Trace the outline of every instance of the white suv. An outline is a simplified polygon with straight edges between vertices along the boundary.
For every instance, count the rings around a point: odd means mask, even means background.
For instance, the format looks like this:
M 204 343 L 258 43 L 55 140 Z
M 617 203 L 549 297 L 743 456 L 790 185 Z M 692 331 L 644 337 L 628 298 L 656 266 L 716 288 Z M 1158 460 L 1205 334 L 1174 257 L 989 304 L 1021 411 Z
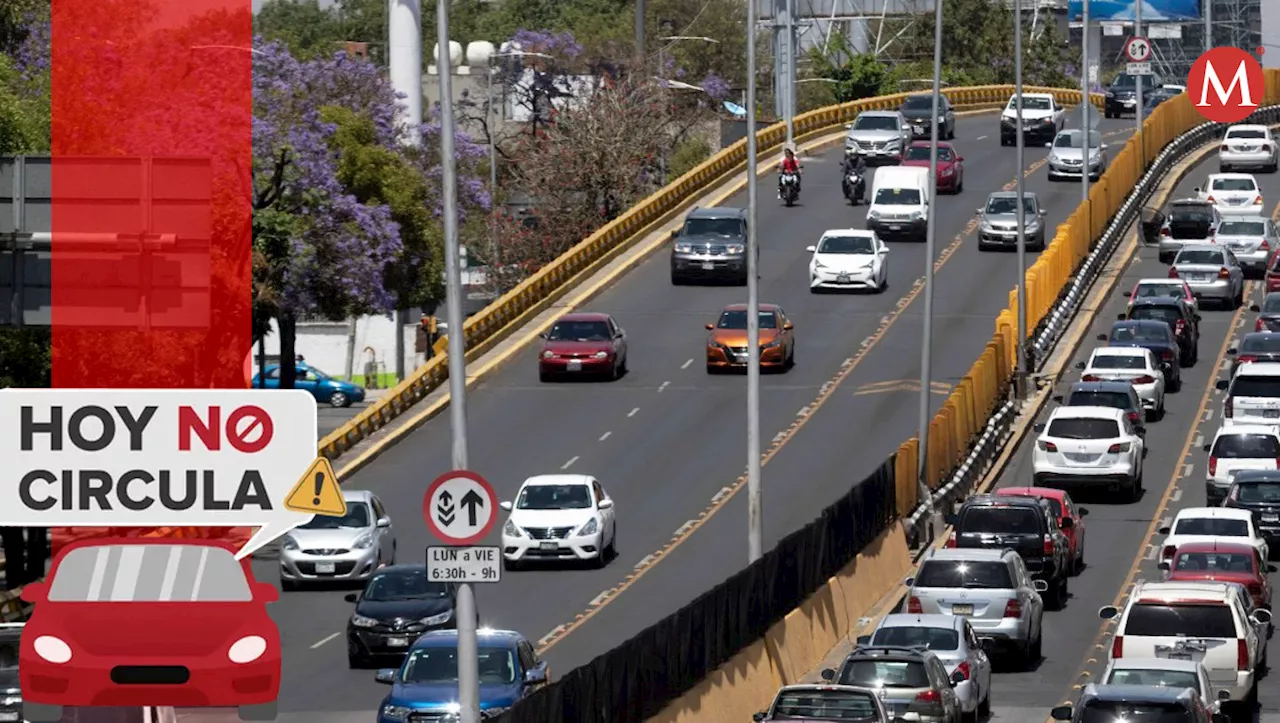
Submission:
M 1256 671 L 1265 654 L 1265 640 L 1259 638 L 1256 627 L 1270 622 L 1271 612 L 1260 609 L 1248 615 L 1240 585 L 1216 582 L 1137 582 L 1122 612 L 1112 605 L 1101 608 L 1098 615 L 1105 620 L 1120 617 L 1113 638 L 1110 659 L 1137 657 L 1200 661 L 1206 669 L 1215 695 L 1225 690 L 1231 701 L 1246 701 L 1255 693 Z
M 1197 507 L 1180 510 L 1171 525 L 1159 528 L 1158 533 L 1167 536 L 1161 545 L 1160 565 L 1171 562 L 1180 546 L 1192 542 L 1233 542 L 1250 545 L 1256 549 L 1263 560 L 1269 559 L 1269 549 L 1267 541 L 1260 533 L 1254 522 L 1252 511 L 1247 509 L 1220 507 Z
M 1233 424 L 1220 427 L 1211 444 L 1204 445 L 1204 451 L 1209 452 L 1206 480 L 1206 491 L 1207 503 L 1211 506 L 1217 506 L 1224 500 L 1237 473 L 1242 470 L 1251 469 L 1271 470 L 1280 469 L 1280 427 L 1272 425 L 1244 424 Z
M 1047 423 L 1035 425 L 1035 430 L 1040 433 L 1036 443 L 1033 460 L 1035 486 L 1063 486 L 1075 484 L 1103 485 L 1124 488 L 1131 499 L 1137 499 L 1141 493 L 1144 441 L 1141 435 L 1146 428 L 1132 423 L 1124 410 L 1107 407 L 1059 407 L 1052 412 Z
M 1252 362 L 1240 365 L 1231 381 L 1221 380 L 1217 383 L 1217 388 L 1226 392 L 1223 410 L 1224 424 L 1280 424 L 1280 362 Z

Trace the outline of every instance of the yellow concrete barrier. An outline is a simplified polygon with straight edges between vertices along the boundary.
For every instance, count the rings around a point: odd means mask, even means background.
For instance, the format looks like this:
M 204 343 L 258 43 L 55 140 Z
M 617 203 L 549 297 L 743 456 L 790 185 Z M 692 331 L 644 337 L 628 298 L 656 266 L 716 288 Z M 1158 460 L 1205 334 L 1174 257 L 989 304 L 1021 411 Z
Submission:
M 746 139 L 742 139 L 708 159 L 592 234 L 464 323 L 467 357 L 477 357 L 542 310 L 558 296 L 644 236 L 707 190 L 743 170 L 746 158 Z M 441 352 L 391 390 L 388 394 L 319 442 L 319 454 L 333 460 L 397 417 L 447 380 L 447 357 Z M 896 109 L 908 94 L 900 93 L 825 107 L 801 114 L 793 121 L 797 143 L 838 128 L 864 111 Z M 1013 85 L 952 88 L 943 92 L 959 111 L 1002 106 L 1012 95 Z M 785 125 L 780 122 L 757 132 L 759 152 L 765 153 L 785 143 Z M 1025 92 L 1052 92 L 1063 105 L 1079 104 L 1082 94 L 1079 90 L 1026 86 Z M 1091 102 L 1102 108 L 1103 95 L 1091 94 Z
M 1100 238 L 1106 227 L 1161 150 L 1177 137 L 1206 121 L 1192 106 L 1187 93 L 1162 104 L 1145 120 L 1142 133 L 1131 137 L 1090 192 L 1088 200 L 1080 204 L 1057 229 L 1055 236 L 1028 270 L 1026 280 L 1027 333 L 1032 333 Z M 1009 293 L 1009 306 L 998 315 L 992 340 L 930 424 L 925 475 L 930 489 L 937 489 L 963 461 L 994 409 L 1005 399 L 1016 367 L 1018 294 L 1016 288 Z M 895 474 L 908 477 L 896 480 L 899 512 L 905 517 L 919 504 L 918 484 L 919 442 L 914 437 L 899 447 Z M 1266 70 L 1266 106 L 1280 103 L 1280 70 Z
M 895 523 L 818 591 L 769 630 L 764 638 L 750 645 L 685 694 L 668 705 L 647 723 L 740 723 L 751 719 L 752 714 L 767 707 L 780 686 L 797 682 L 820 662 L 827 653 L 856 629 L 859 619 L 867 614 L 878 600 L 899 583 L 913 566 L 902 524 Z

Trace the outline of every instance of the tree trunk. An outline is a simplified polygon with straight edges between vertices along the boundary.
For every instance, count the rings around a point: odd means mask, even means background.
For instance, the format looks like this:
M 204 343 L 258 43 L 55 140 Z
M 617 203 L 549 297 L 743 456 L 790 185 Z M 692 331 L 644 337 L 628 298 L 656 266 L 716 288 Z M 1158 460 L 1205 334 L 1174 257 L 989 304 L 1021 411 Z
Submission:
M 280 389 L 295 389 L 296 367 L 296 320 L 292 313 L 282 312 L 277 319 L 280 337 Z

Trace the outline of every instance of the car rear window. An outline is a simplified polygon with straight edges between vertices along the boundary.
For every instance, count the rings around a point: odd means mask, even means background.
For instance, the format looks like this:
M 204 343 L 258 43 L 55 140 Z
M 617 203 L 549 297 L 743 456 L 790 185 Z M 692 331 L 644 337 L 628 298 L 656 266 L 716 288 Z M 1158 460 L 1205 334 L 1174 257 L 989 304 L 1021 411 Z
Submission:
M 1041 513 L 1034 509 L 1024 506 L 973 506 L 962 511 L 958 527 L 961 532 L 1024 534 L 1038 534 L 1042 533 Z
M 1264 131 L 1260 129 L 1233 129 L 1228 131 L 1226 138 L 1231 140 L 1240 139 L 1263 139 L 1267 136 Z
M 1229 607 L 1221 603 L 1187 604 L 1137 603 L 1130 608 L 1122 635 L 1157 637 L 1185 637 L 1193 633 L 1196 637 L 1215 638 L 1236 638 L 1236 629 L 1233 615 Z
M 974 588 L 1013 589 L 1012 579 L 1006 563 L 999 561 L 968 561 L 928 560 L 921 567 L 914 582 L 915 586 L 927 588 Z M 878 645 L 880 640 L 876 638 Z
M 1132 297 L 1138 299 L 1147 298 L 1183 298 L 1186 296 L 1184 288 L 1181 283 L 1145 283 L 1139 285 Z
M 1176 557 L 1173 568 L 1178 571 L 1210 571 L 1244 573 L 1254 573 L 1252 553 L 1247 554 L 1219 552 L 1183 552 Z
M 1171 670 L 1141 669 L 1118 669 L 1112 671 L 1110 676 L 1103 684 L 1153 686 L 1171 688 L 1179 690 L 1189 688 L 1201 693 L 1199 676 L 1195 672 Z
M 1270 352 L 1276 352 L 1280 351 L 1280 334 L 1270 333 L 1253 333 L 1245 336 L 1239 351 Z
M 1275 312 L 1280 311 L 1280 293 L 1271 293 L 1266 296 L 1261 307 L 1263 312 Z
M 1231 386 L 1230 395 L 1234 397 L 1257 398 L 1273 398 L 1280 397 L 1280 377 L 1257 375 L 1243 375 L 1235 378 Z
M 956 630 L 949 628 L 939 628 L 908 626 L 888 627 L 879 629 L 873 637 L 872 644 L 879 646 L 926 647 L 931 650 L 951 651 L 959 648 L 959 635 Z
M 1234 497 L 1237 501 L 1248 503 L 1280 503 L 1280 483 L 1272 482 L 1237 482 Z
M 1265 233 L 1265 222 L 1261 221 L 1225 221 L 1219 227 L 1218 234 L 1226 236 L 1263 236 Z
M 1216 439 L 1210 455 L 1219 458 L 1231 459 L 1236 458 L 1280 458 L 1280 445 L 1275 436 L 1266 434 L 1231 434 L 1220 436 Z
M 1170 343 L 1172 331 L 1167 324 L 1142 323 L 1138 321 L 1121 324 L 1116 324 L 1113 328 L 1109 339 L 1115 345 L 1148 342 L 1155 342 Z
M 778 696 L 773 708 L 773 717 L 799 720 L 812 719 L 826 721 L 838 720 L 845 721 L 862 721 L 871 722 L 879 720 L 878 711 L 871 694 L 859 691 L 839 690 L 783 690 Z
M 1120 355 L 1110 354 L 1106 355 L 1098 354 L 1093 357 L 1091 361 L 1090 366 L 1101 369 L 1146 369 L 1146 361 L 1143 356 L 1129 355 Z
M 1163 306 L 1144 306 L 1133 309 L 1129 318 L 1136 319 L 1151 319 L 1169 322 L 1174 322 L 1182 318 L 1182 314 L 1177 309 Z
M 1257 189 L 1256 183 L 1250 178 L 1220 178 L 1214 180 L 1212 184 L 1212 190 L 1225 191 L 1253 191 Z
M 1174 702 L 1156 702 L 1091 700 L 1086 704 L 1079 717 L 1079 723 L 1116 723 L 1122 721 L 1126 723 L 1195 723 L 1197 719 L 1194 713 L 1182 703 Z
M 1178 535 L 1197 536 L 1244 537 L 1248 536 L 1248 526 L 1245 520 L 1240 519 L 1206 518 L 1189 518 L 1178 521 L 1173 532 Z
M 1214 250 L 1199 250 L 1193 249 L 1180 252 L 1175 259 L 1174 264 L 1179 265 L 1189 264 L 1220 265 L 1224 264 L 1224 257 L 1221 252 Z
M 1067 401 L 1067 406 L 1096 406 L 1107 407 L 1125 410 L 1129 410 L 1132 405 L 1132 401 L 1128 395 L 1120 392 L 1078 391 L 1073 393 Z
M 921 196 L 919 190 L 908 188 L 882 188 L 877 190 L 873 202 L 874 204 L 891 205 L 919 205 L 921 201 Z
M 848 661 L 841 672 L 839 683 L 843 685 L 850 685 L 874 688 L 927 688 L 931 686 L 924 664 L 918 661 L 896 660 L 879 660 L 862 658 Z
M 1061 439 L 1079 439 L 1083 440 L 1100 439 L 1112 439 L 1120 436 L 1119 427 L 1116 421 L 1108 419 L 1086 418 L 1062 418 L 1052 420 L 1049 424 L 1047 431 L 1047 436 Z

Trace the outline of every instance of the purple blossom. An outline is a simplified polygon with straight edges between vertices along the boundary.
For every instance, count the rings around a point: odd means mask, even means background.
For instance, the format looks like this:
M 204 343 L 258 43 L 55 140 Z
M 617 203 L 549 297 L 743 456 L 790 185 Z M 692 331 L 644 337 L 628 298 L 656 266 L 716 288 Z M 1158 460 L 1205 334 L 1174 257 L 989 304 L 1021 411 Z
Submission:
M 51 67 L 51 21 L 47 18 L 32 16 L 25 23 L 26 35 L 13 54 L 16 69 L 22 79 L 28 83 L 36 83 L 47 77 Z
M 713 72 L 711 72 L 701 81 L 701 86 L 706 94 L 715 100 L 722 100 L 728 96 L 730 92 L 730 86 L 728 82 Z
M 544 30 L 539 31 L 520 29 L 512 37 L 510 41 L 514 48 L 526 52 L 536 52 L 572 60 L 578 58 L 583 52 L 583 48 L 569 31 L 559 32 Z

